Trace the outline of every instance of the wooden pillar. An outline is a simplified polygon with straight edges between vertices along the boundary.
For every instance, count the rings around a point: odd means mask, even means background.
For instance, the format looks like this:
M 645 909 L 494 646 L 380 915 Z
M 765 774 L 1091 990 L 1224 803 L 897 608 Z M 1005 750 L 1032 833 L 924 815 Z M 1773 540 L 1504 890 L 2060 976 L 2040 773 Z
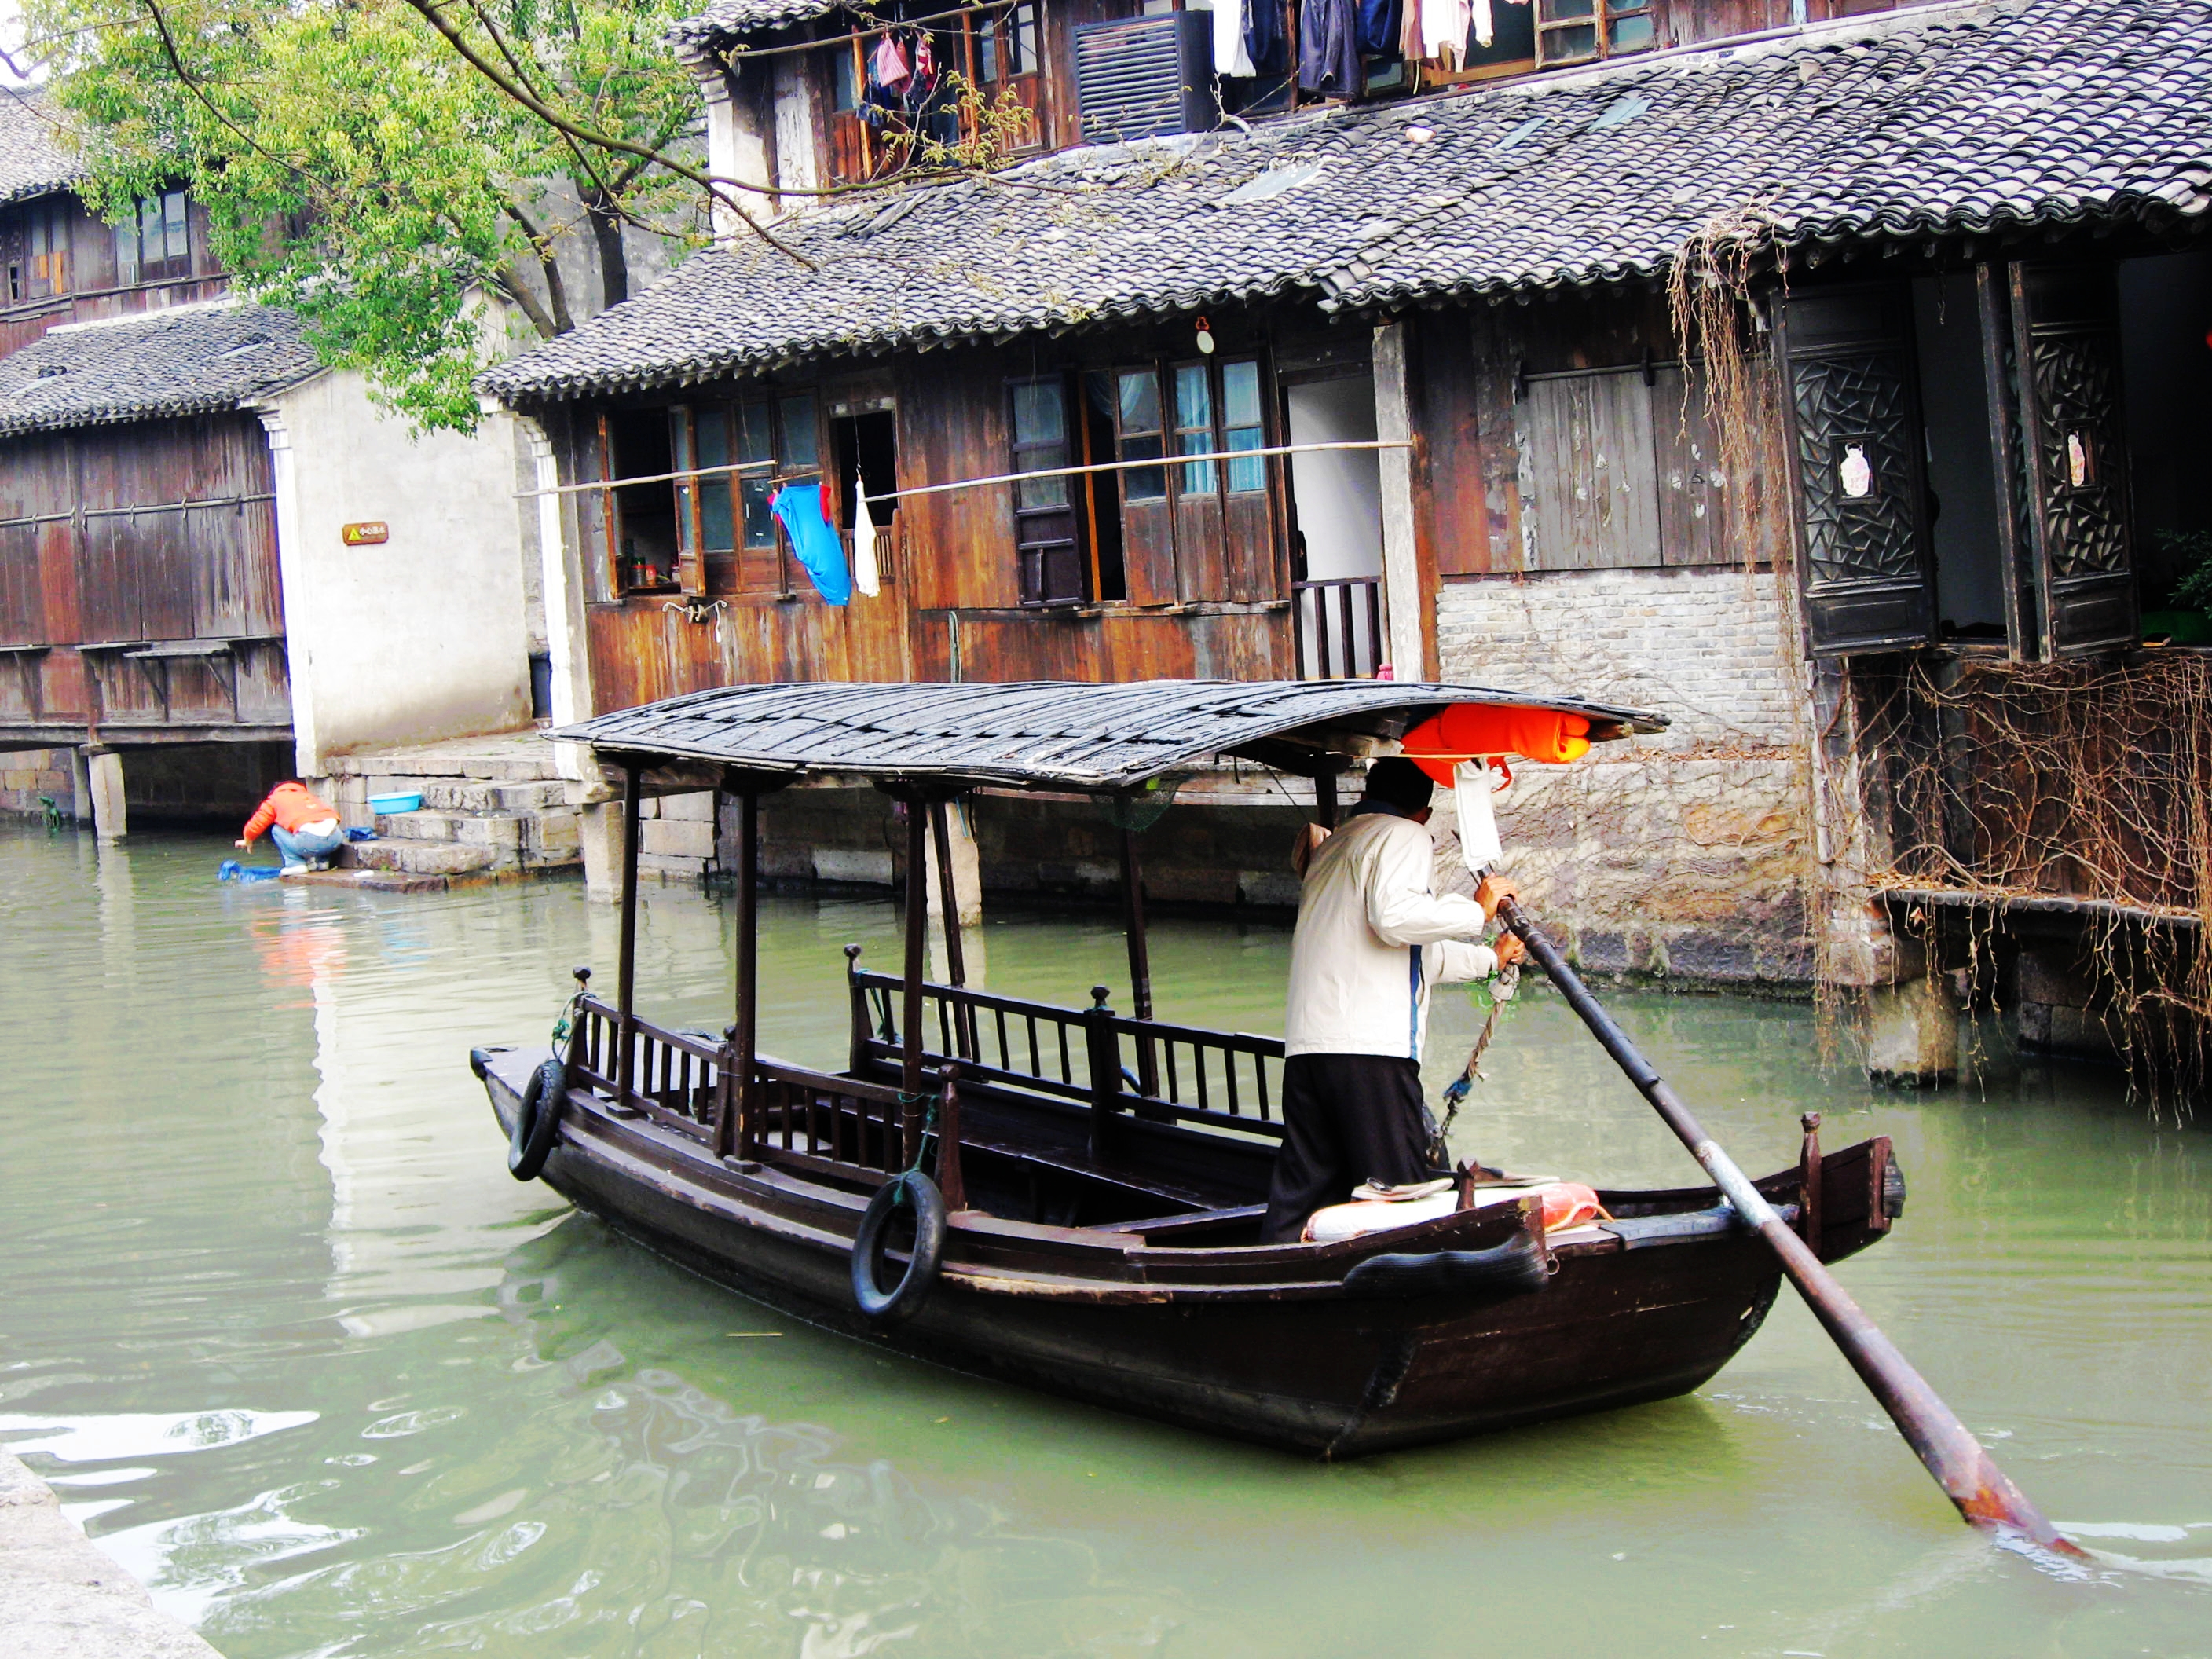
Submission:
M 903 1162 L 910 1165 L 918 1153 L 923 1118 L 920 1100 L 923 1091 L 923 985 L 927 963 L 927 823 L 928 804 L 926 795 L 918 790 L 907 797 L 907 848 L 905 933 L 902 1023 L 902 1140 Z
M 724 1092 L 725 1109 L 716 1126 L 714 1149 L 718 1157 L 750 1157 L 753 1121 L 752 1094 L 757 1035 L 757 1010 L 759 822 L 757 793 L 747 789 L 737 794 L 738 843 L 736 878 L 734 1021 L 727 1046 L 726 1063 L 732 1074 Z
M 1385 636 L 1395 680 L 1416 682 L 1426 678 L 1424 613 L 1428 601 L 1420 576 L 1414 509 L 1414 453 L 1410 447 L 1396 447 L 1379 450 Z M 1373 358 L 1377 439 L 1407 443 L 1414 433 L 1413 377 L 1407 322 L 1389 322 L 1374 328 Z
M 1322 828 L 1333 830 L 1337 827 L 1340 810 L 1337 775 L 1334 772 L 1324 771 L 1316 775 L 1314 781 L 1316 820 Z
M 617 1009 L 620 1023 L 617 1072 L 614 1079 L 617 1101 L 627 1101 L 635 1086 L 632 1073 L 635 1023 L 635 994 L 639 827 L 641 802 L 641 763 L 628 760 L 624 763 L 623 836 L 617 988 Z

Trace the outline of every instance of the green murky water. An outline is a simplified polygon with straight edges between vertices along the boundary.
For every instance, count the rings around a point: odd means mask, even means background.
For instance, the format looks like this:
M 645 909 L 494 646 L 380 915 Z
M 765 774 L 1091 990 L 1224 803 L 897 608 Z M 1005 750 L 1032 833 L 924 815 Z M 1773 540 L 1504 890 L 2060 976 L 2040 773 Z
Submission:
M 1802 1109 L 1826 1112 L 1831 1145 L 1889 1131 L 1911 1178 L 1911 1208 L 1893 1238 L 1843 1268 L 1844 1279 L 2028 1490 L 2109 1558 L 2084 1579 L 2051 1578 L 1964 1529 L 1794 1299 L 1712 1386 L 1686 1400 L 1338 1468 L 1215 1442 L 876 1356 L 692 1280 L 508 1176 L 466 1048 L 544 1030 L 575 961 L 612 967 L 614 921 L 571 884 L 410 897 L 214 884 L 219 839 L 148 836 L 120 850 L 0 829 L 0 972 L 15 1031 L 0 1134 L 0 1437 L 54 1483 L 96 1538 L 233 1659 L 283 1655 L 1306 1656 L 1489 1654 L 2181 1656 L 2212 1650 L 2212 1139 L 2149 1123 L 2099 1073 L 2040 1067 L 1925 1099 L 1883 1095 L 1816 1067 L 1808 1012 L 1742 1000 L 1620 997 L 1623 1018 L 1747 1166 L 1790 1163 Z M 1504 1025 L 1462 1148 L 1522 1165 L 1619 1181 L 1687 1179 L 1691 1166 L 1553 999 L 1532 997 Z M 780 899 L 765 905 L 763 1042 L 795 1060 L 834 1062 L 843 1040 L 840 945 L 894 949 L 888 905 Z M 1169 922 L 1153 941 L 1163 1014 L 1264 1030 L 1275 1022 L 1288 940 L 1280 930 Z M 728 915 L 713 898 L 652 893 L 641 927 L 647 1006 L 680 1021 L 720 1022 Z M 1095 981 L 1121 984 L 1118 936 L 1103 919 L 1000 915 L 985 930 L 992 986 L 1072 1003 Z M 1435 1081 L 1454 1072 L 1475 1017 L 1440 1002 Z

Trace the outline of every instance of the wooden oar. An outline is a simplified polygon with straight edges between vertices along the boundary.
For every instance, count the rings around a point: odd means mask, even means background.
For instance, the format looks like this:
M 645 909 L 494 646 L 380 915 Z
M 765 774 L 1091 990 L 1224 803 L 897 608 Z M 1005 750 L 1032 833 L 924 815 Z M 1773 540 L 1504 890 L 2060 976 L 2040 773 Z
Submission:
M 1520 939 L 1606 1049 L 1711 1176 L 1741 1217 L 1754 1226 L 1779 1258 L 1784 1269 L 1921 1460 L 1970 1525 L 2015 1536 L 2057 1553 L 2084 1556 L 1999 1469 L 1971 1433 L 1700 1125 L 1686 1104 L 1647 1060 L 1512 899 L 1501 902 L 1497 915 Z

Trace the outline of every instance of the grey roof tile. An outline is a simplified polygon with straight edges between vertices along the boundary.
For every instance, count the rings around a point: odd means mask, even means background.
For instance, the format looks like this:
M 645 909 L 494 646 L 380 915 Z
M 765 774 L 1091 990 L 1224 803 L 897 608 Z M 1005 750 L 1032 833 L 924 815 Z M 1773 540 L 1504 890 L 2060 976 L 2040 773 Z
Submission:
M 232 410 L 317 374 L 320 366 L 303 340 L 299 319 L 289 311 L 250 305 L 183 307 L 120 319 L 59 328 L 0 360 L 0 435 Z
M 34 88 L 0 88 L 0 204 L 13 203 L 68 188 L 83 175 L 83 164 L 69 141 L 67 127 L 44 92 Z
M 686 44 L 723 45 L 794 23 L 809 21 L 840 9 L 842 0 L 712 0 L 700 13 L 677 22 L 669 31 L 669 39 Z
M 644 294 L 482 377 L 483 389 L 518 404 L 711 379 L 819 356 L 888 352 L 1291 294 L 1346 307 L 1641 279 L 1662 272 L 1686 241 L 1722 216 L 1752 211 L 1778 246 L 2160 214 L 2200 216 L 2212 209 L 2212 11 L 2204 0 L 2029 0 L 1863 20 L 1777 42 L 1705 50 L 1490 89 L 1270 121 L 1255 130 L 1058 154 L 991 178 L 924 185 L 787 218 L 775 232 L 805 264 L 754 240 L 698 255 Z M 1300 170 L 1290 188 L 1224 199 L 1275 169 Z M 1631 97 L 1649 107 L 1599 127 Z

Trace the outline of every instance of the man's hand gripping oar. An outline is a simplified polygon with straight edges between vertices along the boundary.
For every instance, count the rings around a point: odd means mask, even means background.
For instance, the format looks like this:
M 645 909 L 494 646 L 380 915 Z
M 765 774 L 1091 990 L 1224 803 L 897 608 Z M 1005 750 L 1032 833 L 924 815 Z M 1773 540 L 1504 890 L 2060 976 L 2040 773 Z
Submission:
M 2082 1558 L 2087 1553 L 2063 1537 L 1996 1466 L 1977 1440 L 1711 1138 L 1679 1096 L 1645 1059 L 1511 896 L 1499 903 L 1498 915 L 1555 983 L 1585 1024 L 1713 1179 L 1743 1219 L 1756 1229 L 1780 1259 L 1783 1268 L 1928 1469 L 1970 1524 L 2063 1555 Z

